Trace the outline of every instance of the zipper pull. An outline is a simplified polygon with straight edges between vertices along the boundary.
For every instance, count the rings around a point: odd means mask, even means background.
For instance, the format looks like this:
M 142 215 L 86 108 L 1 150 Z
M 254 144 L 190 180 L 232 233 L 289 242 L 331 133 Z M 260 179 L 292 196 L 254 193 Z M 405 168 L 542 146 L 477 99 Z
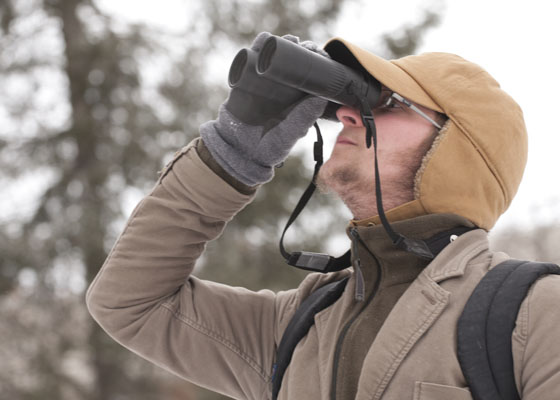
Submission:
M 360 257 L 359 256 L 357 243 L 359 239 L 357 228 L 353 227 L 350 230 L 351 237 L 353 258 L 353 264 L 355 276 L 355 300 L 360 302 L 364 300 L 365 293 L 363 273 L 362 273 Z

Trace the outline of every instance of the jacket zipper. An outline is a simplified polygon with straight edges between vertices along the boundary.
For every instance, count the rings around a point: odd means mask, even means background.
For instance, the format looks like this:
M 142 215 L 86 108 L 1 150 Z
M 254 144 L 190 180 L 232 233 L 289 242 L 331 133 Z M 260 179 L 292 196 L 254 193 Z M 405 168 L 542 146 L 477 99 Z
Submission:
M 331 400 L 336 400 L 336 384 L 339 359 L 344 339 L 349 329 L 361 314 L 369 305 L 377 292 L 382 276 L 381 277 L 382 271 L 380 265 L 376 257 L 369 250 L 359 235 L 356 227 L 352 227 L 350 230 L 352 245 L 354 256 L 354 268 L 358 267 L 361 280 L 361 284 L 363 285 L 363 278 L 361 270 L 361 261 L 359 257 L 357 242 L 361 243 L 372 256 L 376 263 L 376 266 L 378 270 L 378 279 L 376 280 L 374 288 L 361 309 L 343 328 L 336 342 L 335 353 L 333 363 L 333 367 L 331 385 Z M 356 289 L 358 289 L 358 282 L 356 282 Z M 357 274 L 355 279 L 358 279 Z M 358 272 L 354 271 L 356 275 Z
M 357 243 L 359 239 L 360 239 L 356 228 L 351 228 L 350 232 L 352 237 L 352 248 L 354 255 L 353 264 L 355 276 L 355 301 L 363 301 L 365 293 L 363 273 L 361 267 L 361 261 L 359 256 Z

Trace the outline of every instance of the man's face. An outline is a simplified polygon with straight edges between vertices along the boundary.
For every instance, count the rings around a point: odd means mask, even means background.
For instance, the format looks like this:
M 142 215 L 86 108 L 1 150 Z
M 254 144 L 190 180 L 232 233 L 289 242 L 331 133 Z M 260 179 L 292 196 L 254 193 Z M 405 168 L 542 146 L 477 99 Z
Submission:
M 389 209 L 413 199 L 413 187 L 414 177 L 424 155 L 430 147 L 437 130 L 431 123 L 409 108 L 399 105 L 388 108 L 373 109 L 377 133 L 379 169 L 385 208 Z M 324 164 L 320 171 L 319 184 L 323 189 L 327 188 L 337 192 L 344 201 L 348 190 L 366 190 L 374 199 L 375 191 L 374 149 L 373 145 L 368 149 L 365 142 L 365 129 L 358 110 L 343 106 L 337 110 L 337 118 L 343 125 L 329 160 Z M 416 105 L 432 119 L 436 119 L 437 112 Z

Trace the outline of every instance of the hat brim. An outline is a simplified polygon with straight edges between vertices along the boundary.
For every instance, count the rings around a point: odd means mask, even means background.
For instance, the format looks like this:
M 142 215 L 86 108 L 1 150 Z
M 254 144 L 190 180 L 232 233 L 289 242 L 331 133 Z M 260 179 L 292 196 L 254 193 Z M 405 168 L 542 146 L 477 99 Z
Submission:
M 442 109 L 410 75 L 406 72 L 394 61 L 388 61 L 345 40 L 340 38 L 333 38 L 326 43 L 324 50 L 330 55 L 332 59 L 355 69 L 364 70 L 380 82 L 385 86 L 393 91 L 414 102 L 437 112 L 444 113 Z

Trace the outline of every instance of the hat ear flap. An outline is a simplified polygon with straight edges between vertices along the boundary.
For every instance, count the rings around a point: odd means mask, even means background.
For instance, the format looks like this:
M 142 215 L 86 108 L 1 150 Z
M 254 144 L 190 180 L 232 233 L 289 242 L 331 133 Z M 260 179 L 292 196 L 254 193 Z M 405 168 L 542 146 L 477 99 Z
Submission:
M 437 147 L 426 164 L 419 186 L 418 197 L 428 214 L 441 213 L 451 213 L 463 216 L 479 227 L 488 230 L 492 228 L 500 215 L 504 212 L 508 205 L 502 187 L 477 148 L 473 146 L 468 137 L 464 134 L 452 120 L 445 133 L 441 138 Z
M 451 123 L 451 119 L 447 119 L 443 126 L 438 133 L 434 139 L 430 148 L 424 156 L 422 160 L 421 164 L 415 176 L 414 185 L 414 198 L 419 200 L 420 196 L 420 187 L 422 179 L 423 174 L 426 169 L 429 162 L 437 150 L 440 144 L 447 132 Z

